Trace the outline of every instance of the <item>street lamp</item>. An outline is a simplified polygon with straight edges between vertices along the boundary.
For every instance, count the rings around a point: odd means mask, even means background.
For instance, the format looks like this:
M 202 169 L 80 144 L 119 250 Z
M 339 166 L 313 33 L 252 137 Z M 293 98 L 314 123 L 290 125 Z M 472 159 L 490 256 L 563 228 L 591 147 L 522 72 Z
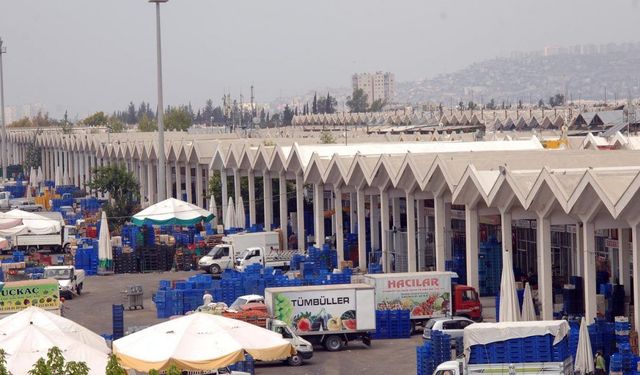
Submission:
M 158 151 L 157 186 L 157 193 L 158 201 L 163 201 L 166 197 L 165 183 L 166 175 L 165 169 L 166 159 L 164 147 L 164 135 L 163 112 L 162 74 L 161 47 L 160 7 L 160 3 L 165 3 L 169 0 L 147 0 L 151 3 L 156 3 L 156 25 L 157 47 L 157 90 L 158 100 L 157 109 L 158 131 Z
M 6 150 L 7 146 L 6 123 L 5 119 L 4 98 L 3 80 L 2 59 L 2 55 L 6 52 L 6 48 L 3 47 L 3 41 L 0 37 L 0 109 L 2 124 L 2 139 L 0 151 L 2 155 L 1 154 L 2 174 L 2 181 L 5 181 L 7 178 L 7 154 Z

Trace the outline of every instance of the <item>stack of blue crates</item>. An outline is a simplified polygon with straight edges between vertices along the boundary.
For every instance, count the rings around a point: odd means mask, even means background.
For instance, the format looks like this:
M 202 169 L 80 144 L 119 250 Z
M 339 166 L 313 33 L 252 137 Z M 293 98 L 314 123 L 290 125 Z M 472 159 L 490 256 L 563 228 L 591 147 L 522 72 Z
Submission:
M 571 356 L 569 341 L 567 337 L 555 345 L 553 345 L 554 337 L 551 335 L 544 335 L 513 339 L 492 343 L 485 345 L 472 345 L 469 362 L 471 364 L 504 363 L 521 363 L 544 362 L 559 362 L 564 361 Z
M 23 251 L 19 251 L 15 250 L 17 251 L 13 251 L 12 256 L 12 261 L 15 262 L 24 262 L 25 260 L 25 252 Z
M 435 359 L 433 354 L 431 341 L 425 341 L 424 343 L 416 348 L 417 366 L 417 375 L 432 375 L 436 367 Z
M 26 186 L 24 186 L 20 184 L 15 184 L 17 185 L 10 185 L 4 186 L 4 191 L 9 192 L 10 192 L 12 197 L 16 198 L 20 198 L 25 196 L 26 190 Z
M 98 251 L 98 241 L 93 240 L 85 244 L 85 247 L 78 248 L 76 252 L 75 259 L 75 266 L 76 268 L 85 270 L 86 275 L 93 275 L 97 274 L 98 264 L 99 266 Z
M 629 344 L 629 338 L 631 329 L 631 325 L 627 317 L 615 317 L 614 327 L 615 327 L 616 346 L 620 349 L 620 344 Z
M 93 197 L 88 197 L 81 200 L 80 199 L 80 203 L 82 211 L 93 212 L 97 212 L 100 208 L 101 207 L 100 203 L 97 198 Z
M 382 339 L 405 338 L 409 338 L 411 333 L 410 314 L 410 310 L 378 310 L 376 313 L 376 331 L 373 336 L 374 339 Z
M 443 362 L 451 360 L 451 339 L 450 335 L 442 333 L 442 331 L 434 330 L 431 334 L 432 351 L 434 358 L 436 362 L 436 366 Z
M 479 271 L 480 295 L 485 296 L 491 296 L 500 294 L 499 293 L 502 265 L 502 254 L 501 245 L 493 236 L 489 241 L 481 243 L 479 249 Z
M 374 263 L 370 263 L 368 267 L 368 272 L 369 274 L 373 274 L 382 273 L 382 265 L 380 264 Z
M 124 306 L 120 304 L 121 305 L 112 305 L 112 312 L 113 334 L 113 339 L 116 340 L 124 336 Z
M 245 372 L 250 374 L 253 375 L 255 374 L 255 362 L 253 358 L 248 354 L 245 354 L 245 359 L 230 366 L 228 366 L 230 370 L 234 371 Z

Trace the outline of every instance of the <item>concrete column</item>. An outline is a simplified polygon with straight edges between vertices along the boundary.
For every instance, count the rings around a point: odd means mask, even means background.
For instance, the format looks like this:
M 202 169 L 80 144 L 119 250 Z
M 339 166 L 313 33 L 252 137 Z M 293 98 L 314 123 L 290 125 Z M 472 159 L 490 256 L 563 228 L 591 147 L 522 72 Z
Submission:
M 304 184 L 303 175 L 299 172 L 296 176 L 296 201 L 297 223 L 297 228 L 298 248 L 301 250 L 306 251 L 306 241 L 304 219 Z
M 465 210 L 465 230 L 466 252 L 467 285 L 471 286 L 479 290 L 479 277 L 478 254 L 479 240 L 478 232 L 479 218 L 477 206 L 473 205 L 466 205 Z
M 417 229 L 417 236 L 416 234 L 417 241 L 418 267 L 418 271 L 424 271 L 426 268 L 425 253 L 427 228 L 426 227 L 426 214 L 424 209 L 425 205 L 424 206 L 425 199 L 420 199 L 416 201 Z
M 356 193 L 350 193 L 350 233 L 356 233 L 356 221 L 357 221 L 355 213 L 356 211 L 356 202 L 357 198 Z
M 288 249 L 288 217 L 287 186 L 285 174 L 284 172 L 280 172 L 279 177 L 279 206 L 280 226 L 283 238 L 284 249 Z
M 140 198 L 141 205 L 145 203 L 145 197 L 147 197 L 147 193 L 146 191 L 147 187 L 146 176 L 146 171 L 141 160 L 138 160 L 137 162 L 139 174 L 139 178 L 138 182 L 139 184 Z
M 434 219 L 435 249 L 436 271 L 445 271 L 445 260 L 446 254 L 445 249 L 446 243 L 445 239 L 446 229 L 446 223 L 445 204 L 443 196 L 438 196 L 434 198 Z
M 549 217 L 543 217 L 539 215 L 537 219 L 537 247 L 538 269 L 538 282 L 539 300 L 541 304 L 541 320 L 553 320 L 552 278 L 551 250 L 550 241 L 551 232 Z
M 630 238 L 630 228 L 618 228 L 619 254 L 619 258 L 618 256 L 619 264 L 619 283 L 624 286 L 625 296 L 628 297 L 631 295 L 630 265 L 630 251 L 628 239 Z
M 172 192 L 173 182 L 172 172 L 172 168 L 171 164 L 167 163 L 166 166 L 165 170 L 166 186 L 167 191 L 166 196 L 168 198 L 172 197 L 176 198 L 177 193 L 175 196 Z M 176 178 L 178 178 L 178 172 L 176 172 Z
M 200 164 L 196 164 L 196 170 L 195 168 L 196 174 L 196 201 L 197 201 L 196 205 L 203 208 L 208 210 L 209 206 L 204 203 L 203 198 L 204 193 L 203 192 L 203 169 L 201 165 Z
M 408 272 L 416 272 L 417 269 L 416 264 L 416 235 L 415 212 L 415 196 L 413 192 L 406 192 L 406 207 L 407 229 L 407 268 Z
M 264 220 L 264 224 L 265 230 L 270 230 L 272 226 L 273 222 L 273 200 L 272 183 L 272 179 L 270 174 L 268 170 L 263 170 L 263 194 L 264 198 L 263 202 Z
M 371 242 L 371 246 L 372 250 L 380 250 L 379 235 L 379 209 L 378 207 L 379 195 L 373 193 L 370 197 L 370 226 Z
M 513 252 L 512 245 L 512 216 L 510 210 L 504 210 L 500 209 L 501 217 L 501 237 L 503 253 L 507 252 L 511 253 Z
M 392 228 L 396 231 L 400 231 L 401 227 L 401 221 L 400 198 L 396 197 L 391 199 L 391 203 L 392 209 L 391 208 L 392 218 Z M 395 235 L 392 238 L 392 250 L 395 254 L 399 254 L 403 250 L 399 244 L 399 236 Z
M 634 326 L 636 331 L 640 330 L 640 302 L 640 282 L 638 282 L 640 279 L 640 258 L 640 223 L 631 224 L 632 246 L 632 261 L 634 265 L 633 270 L 633 277 L 634 281 L 633 285 L 634 305 Z
M 589 324 L 593 322 L 597 315 L 597 307 L 596 296 L 597 292 L 596 279 L 595 254 L 595 224 L 592 222 L 583 222 L 583 241 L 584 247 L 583 251 L 584 267 L 584 277 L 583 282 L 584 286 L 585 318 Z
M 387 190 L 381 187 L 380 192 L 380 220 L 381 246 L 382 256 L 383 260 L 382 263 L 383 272 L 390 272 L 389 240 L 388 236 L 389 232 L 389 198 Z
M 576 264 L 577 266 L 575 274 L 580 277 L 584 276 L 584 244 L 583 229 L 582 225 L 578 224 L 574 227 L 576 227 L 575 240 L 576 238 Z
M 186 188 L 187 202 L 189 203 L 193 203 L 192 184 L 192 177 L 191 164 L 187 162 L 186 164 L 185 162 L 185 172 Z
M 249 225 L 256 225 L 256 209 L 255 186 L 255 175 L 253 170 L 248 170 L 248 178 L 249 212 L 250 219 Z
M 182 176 L 181 165 L 176 160 L 174 167 L 175 165 L 175 183 L 176 191 L 175 198 L 181 200 L 182 200 Z
M 149 200 L 149 204 L 155 204 L 157 195 L 156 186 L 156 180 L 154 172 L 154 167 L 153 163 L 150 159 L 147 163 L 147 196 Z
M 334 188 L 334 198 L 335 222 L 336 230 L 335 228 L 336 248 L 338 260 L 338 266 L 344 259 L 344 234 L 343 221 L 342 198 L 342 191 L 340 187 L 336 185 Z
M 238 203 L 238 200 L 241 195 L 241 177 L 240 172 L 238 168 L 234 168 L 233 170 L 234 178 L 234 202 Z
M 319 183 L 320 184 L 314 184 L 314 216 L 315 220 L 314 227 L 315 246 L 319 248 L 323 246 L 325 241 L 324 228 L 324 189 L 323 184 Z
M 359 187 L 356 194 L 357 206 L 357 222 L 358 242 L 359 264 L 358 266 L 360 270 L 365 271 L 367 270 L 366 247 L 366 236 L 365 203 L 365 193 L 362 187 Z
M 227 209 L 228 205 L 228 184 L 226 170 L 222 169 L 220 171 L 221 191 L 221 198 L 222 200 L 221 205 L 222 209 L 221 213 L 222 219 L 223 217 L 223 223 L 227 223 L 224 220 L 226 220 Z

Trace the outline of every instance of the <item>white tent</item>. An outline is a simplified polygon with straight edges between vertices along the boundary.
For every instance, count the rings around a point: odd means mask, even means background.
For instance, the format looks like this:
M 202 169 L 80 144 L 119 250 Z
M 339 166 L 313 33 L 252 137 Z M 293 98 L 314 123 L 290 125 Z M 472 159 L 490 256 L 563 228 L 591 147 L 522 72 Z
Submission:
M 240 228 L 245 228 L 246 223 L 245 222 L 245 212 L 244 203 L 242 197 L 243 196 L 239 196 L 237 201 L 236 204 L 236 214 L 235 212 L 236 223 L 235 227 Z
M 0 236 L 13 236 L 27 233 L 38 234 L 46 234 L 59 233 L 61 230 L 61 224 L 59 221 L 47 218 L 37 214 L 16 209 L 15 209 L 5 213 L 0 213 Z
M 279 334 L 246 322 L 206 313 L 199 312 L 161 323 L 126 336 L 113 342 L 113 352 L 124 366 L 140 371 L 147 372 L 152 369 L 163 370 L 175 363 L 181 370 L 209 370 L 233 364 L 244 359 L 245 352 L 253 356 L 256 360 L 271 361 L 287 359 L 294 351 L 290 343 Z
M 55 169 L 55 173 L 54 182 L 55 186 L 59 186 L 63 184 L 63 181 L 61 171 L 59 166 L 56 166 Z
M 212 223 L 213 228 L 217 227 L 218 223 L 218 215 L 216 201 L 214 196 L 212 193 L 210 200 L 209 210 L 214 216 Z
M 520 309 L 515 284 L 515 280 L 512 263 L 512 256 L 511 252 L 503 252 L 503 262 L 500 289 L 499 322 L 514 322 L 520 320 Z
M 158 225 L 192 225 L 204 221 L 209 221 L 214 217 L 210 212 L 195 205 L 174 198 L 170 198 L 155 204 L 134 215 L 131 221 L 137 225 L 143 225 L 147 223 Z
M 227 211 L 224 217 L 224 228 L 226 229 L 230 229 L 234 227 L 235 227 L 236 223 L 235 216 L 235 208 L 234 204 L 233 199 L 232 197 L 229 197 L 227 208 Z
M 521 315 L 522 321 L 536 321 L 536 316 L 534 304 L 530 286 L 529 283 L 525 283 L 525 288 L 522 307 L 522 313 Z
M 99 269 L 104 272 L 105 271 L 112 271 L 112 258 L 113 260 L 112 251 L 111 240 L 106 213 L 105 211 L 102 211 L 100 226 L 100 230 L 98 243 L 99 247 L 98 251 L 99 259 Z
M 576 354 L 574 369 L 575 373 L 583 374 L 594 373 L 594 361 L 590 338 L 585 318 L 582 317 L 579 334 L 578 344 Z

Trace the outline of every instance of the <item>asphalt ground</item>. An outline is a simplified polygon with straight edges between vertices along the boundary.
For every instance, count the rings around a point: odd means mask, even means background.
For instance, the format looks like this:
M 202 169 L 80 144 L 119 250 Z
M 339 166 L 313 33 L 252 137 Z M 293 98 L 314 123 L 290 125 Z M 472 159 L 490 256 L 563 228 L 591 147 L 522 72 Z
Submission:
M 159 280 L 183 280 L 198 272 L 166 272 L 162 273 L 124 274 L 105 276 L 91 276 L 86 279 L 82 295 L 65 302 L 65 317 L 69 318 L 99 334 L 105 333 L 112 334 L 112 305 L 123 303 L 121 291 L 125 290 L 129 285 L 141 285 L 144 292 L 144 309 L 132 310 L 125 310 L 124 321 L 125 331 L 131 327 L 139 327 L 157 324 L 163 320 L 157 319 L 155 307 L 151 299 L 159 284 Z M 278 363 L 261 363 L 256 366 L 256 374 L 281 374 L 304 375 L 342 374 L 355 375 L 360 373 L 369 374 L 416 374 L 416 347 L 422 343 L 421 335 L 415 335 L 408 339 L 376 340 L 368 347 L 357 341 L 350 343 L 342 352 L 328 352 L 320 347 L 315 348 L 314 357 L 299 367 L 291 367 Z M 487 313 L 492 310 L 485 308 Z

